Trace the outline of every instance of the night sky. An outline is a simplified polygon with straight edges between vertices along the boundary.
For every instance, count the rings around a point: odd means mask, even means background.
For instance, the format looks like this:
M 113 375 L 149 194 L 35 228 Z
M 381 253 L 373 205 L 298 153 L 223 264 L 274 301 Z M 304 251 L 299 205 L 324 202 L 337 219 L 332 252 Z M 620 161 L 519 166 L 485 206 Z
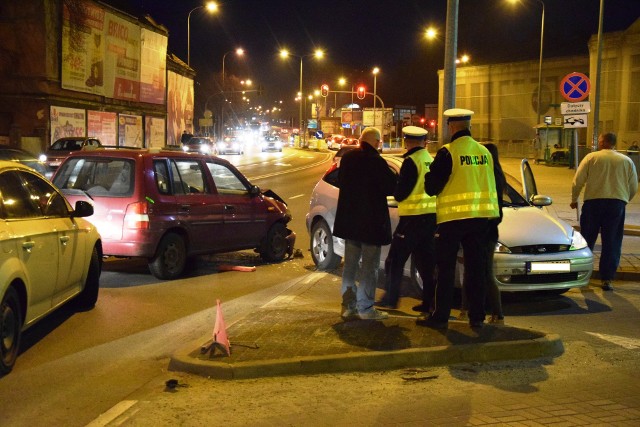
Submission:
M 373 93 L 373 67 L 378 65 L 377 91 L 386 105 L 415 105 L 420 109 L 426 103 L 437 103 L 438 84 L 436 71 L 443 68 L 447 0 L 220 0 L 218 12 L 214 17 L 201 8 L 191 14 L 191 65 L 196 71 L 196 103 L 200 87 L 209 92 L 214 74 L 220 75 L 223 55 L 241 46 L 246 52 L 243 59 L 229 53 L 225 60 L 226 80 L 249 78 L 264 87 L 264 93 L 258 102 L 266 104 L 281 99 L 295 112 L 297 108 L 293 100 L 298 89 L 300 58 L 289 58 L 286 62 L 278 56 L 279 49 L 286 48 L 297 56 L 312 54 L 315 48 L 322 48 L 327 56 L 320 62 L 309 56 L 303 60 L 303 89 L 308 92 L 326 82 L 333 91 L 342 76 L 356 85 L 362 83 Z M 458 55 L 469 54 L 472 65 L 538 59 L 542 8 L 540 0 L 521 0 L 516 6 L 504 0 L 459 0 L 459 17 Z M 587 41 L 592 34 L 597 34 L 600 0 L 545 0 L 544 58 L 588 54 Z M 187 18 L 190 10 L 204 3 L 199 0 L 103 0 L 136 16 L 147 14 L 169 29 L 169 51 L 187 62 Z M 640 0 L 605 0 L 604 32 L 624 30 L 640 17 Z M 438 40 L 428 41 L 423 34 L 427 26 L 435 26 L 441 34 Z M 346 94 L 338 103 L 348 102 Z

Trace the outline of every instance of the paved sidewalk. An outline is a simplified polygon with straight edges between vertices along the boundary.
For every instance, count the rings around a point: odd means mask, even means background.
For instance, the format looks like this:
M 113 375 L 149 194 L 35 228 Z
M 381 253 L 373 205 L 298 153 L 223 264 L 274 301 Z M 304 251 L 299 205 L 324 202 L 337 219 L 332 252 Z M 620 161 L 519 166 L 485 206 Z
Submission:
M 410 304 L 391 311 L 389 319 L 382 321 L 342 321 L 335 297 L 322 282 L 323 273 L 313 273 L 302 278 L 284 294 L 226 328 L 231 344 L 231 354 L 228 358 L 219 351 L 203 353 L 201 348 L 211 343 L 210 336 L 189 344 L 172 356 L 169 368 L 215 378 L 244 378 L 282 375 L 393 369 L 402 367 L 448 365 L 457 363 L 554 357 L 564 352 L 560 336 L 506 326 L 487 325 L 479 331 L 472 330 L 466 322 L 450 321 L 448 331 L 442 332 L 414 324 L 417 313 L 411 311 Z M 565 167 L 532 164 L 539 193 L 551 196 L 554 203 L 547 208 L 555 215 L 578 228 L 577 212 L 569 207 L 571 186 L 574 171 Z M 640 195 L 628 205 L 622 261 L 616 277 L 620 280 L 638 280 L 640 276 Z M 505 172 L 519 178 L 520 159 L 500 159 Z M 598 279 L 599 244 L 594 250 L 594 278 Z

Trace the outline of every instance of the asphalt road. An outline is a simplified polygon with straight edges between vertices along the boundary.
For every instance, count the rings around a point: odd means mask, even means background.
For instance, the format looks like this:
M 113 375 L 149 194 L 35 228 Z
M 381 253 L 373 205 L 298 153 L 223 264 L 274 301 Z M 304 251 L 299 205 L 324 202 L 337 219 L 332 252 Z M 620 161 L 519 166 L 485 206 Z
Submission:
M 102 277 L 100 298 L 96 309 L 82 313 L 60 310 L 26 335 L 14 372 L 0 379 L 2 424 L 11 426 L 54 425 L 172 425 L 197 426 L 212 422 L 228 425 L 428 425 L 492 424 L 487 417 L 499 408 L 517 412 L 517 405 L 539 406 L 548 411 L 552 403 L 577 406 L 588 392 L 601 401 L 619 397 L 622 391 L 638 405 L 640 393 L 638 374 L 640 283 L 620 282 L 613 293 L 603 293 L 597 286 L 571 291 L 557 298 L 508 297 L 504 302 L 507 319 L 510 325 L 561 334 L 566 351 L 564 355 L 552 360 L 435 368 L 430 370 L 275 378 L 240 381 L 218 381 L 167 371 L 168 358 L 175 350 L 209 333 L 213 329 L 216 299 L 225 302 L 225 318 L 228 325 L 278 296 L 291 282 L 313 271 L 304 219 L 312 186 L 329 164 L 328 154 L 287 149 L 283 152 L 228 157 L 257 185 L 274 190 L 288 202 L 295 218 L 291 226 L 298 235 L 296 246 L 305 257 L 265 266 L 252 251 L 200 258 L 197 270 L 188 278 L 158 283 L 139 260 L 109 260 Z M 230 263 L 258 266 L 256 273 L 218 272 L 217 266 Z M 326 275 L 328 293 L 336 291 L 340 276 Z M 173 377 L 183 386 L 171 392 L 165 390 L 164 382 Z M 416 301 L 405 297 L 402 303 L 410 307 Z M 122 414 L 113 419 L 100 414 Z M 601 424 L 616 424 L 615 419 Z

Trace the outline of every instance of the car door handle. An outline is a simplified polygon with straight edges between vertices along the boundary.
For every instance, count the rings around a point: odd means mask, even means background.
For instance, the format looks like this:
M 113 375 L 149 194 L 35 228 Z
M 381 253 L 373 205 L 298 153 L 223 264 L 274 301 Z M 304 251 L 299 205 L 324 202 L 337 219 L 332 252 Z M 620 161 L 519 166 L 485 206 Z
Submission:
M 65 246 L 66 246 L 70 239 L 70 237 L 68 236 L 62 236 L 60 237 L 60 241 L 64 247 Z
M 28 253 L 31 253 L 34 246 L 35 246 L 35 242 L 31 241 L 25 241 L 27 242 L 23 242 L 22 246 L 24 250 Z
M 182 204 L 184 205 L 180 205 L 180 210 L 185 212 L 189 212 L 190 210 L 190 205 L 186 204 Z
M 227 211 L 235 211 L 235 206 L 233 205 L 224 205 L 224 210 Z

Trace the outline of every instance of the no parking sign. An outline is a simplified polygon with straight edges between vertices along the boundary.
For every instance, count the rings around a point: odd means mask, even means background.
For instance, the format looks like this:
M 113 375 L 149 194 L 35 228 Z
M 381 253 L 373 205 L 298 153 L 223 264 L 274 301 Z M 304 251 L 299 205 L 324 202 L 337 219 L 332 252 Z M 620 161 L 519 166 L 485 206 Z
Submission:
M 581 102 L 589 96 L 590 88 L 590 79 L 583 73 L 574 72 L 565 76 L 560 83 L 560 91 L 565 100 L 572 102 Z

